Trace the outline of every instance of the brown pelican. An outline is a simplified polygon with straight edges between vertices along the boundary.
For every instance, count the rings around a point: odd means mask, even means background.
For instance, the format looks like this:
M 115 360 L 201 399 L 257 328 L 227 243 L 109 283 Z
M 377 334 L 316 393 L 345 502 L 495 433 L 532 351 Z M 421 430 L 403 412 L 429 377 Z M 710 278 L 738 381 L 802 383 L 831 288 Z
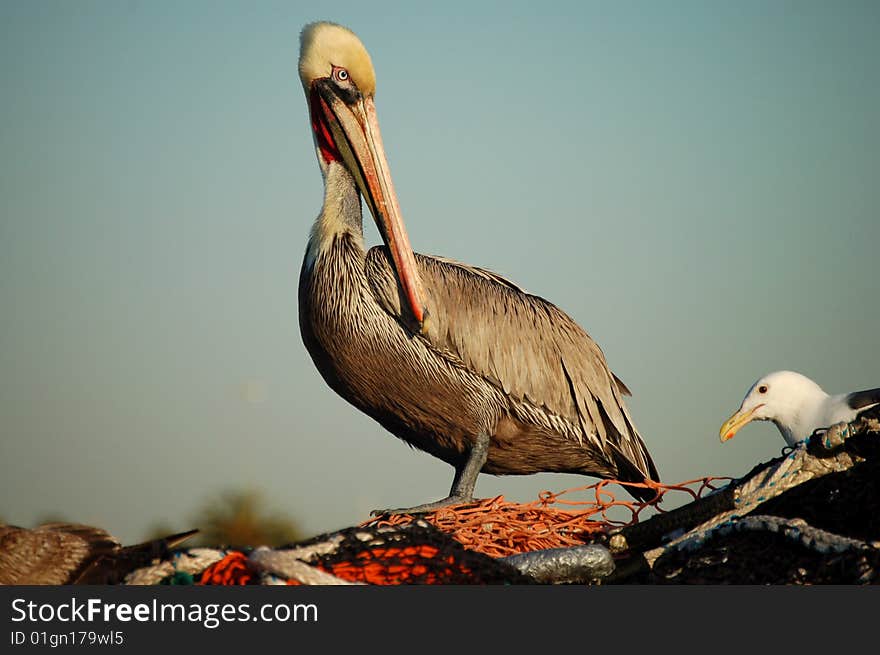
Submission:
M 454 466 L 455 473 L 449 496 L 439 501 L 385 512 L 426 512 L 446 505 L 470 502 L 479 472 L 497 475 L 566 472 L 639 483 L 660 478 L 624 403 L 628 388 L 610 371 L 600 348 L 580 326 L 553 304 L 524 290 L 493 272 L 438 257 L 414 254 L 409 244 L 382 143 L 374 104 L 375 76 L 370 56 L 355 33 L 331 22 L 306 25 L 302 33 L 299 72 L 308 103 L 317 156 L 325 184 L 324 204 L 311 232 L 299 281 L 299 317 L 303 340 L 319 372 L 334 391 L 403 440 Z M 386 245 L 365 251 L 360 196 L 365 200 Z M 626 487 L 636 498 L 651 499 L 655 492 L 645 487 Z
M 50 523 L 31 529 L 10 525 L 0 525 L 0 585 L 15 585 L 107 584 L 118 581 L 135 568 L 149 565 L 154 558 L 163 556 L 169 550 L 197 533 L 197 529 L 131 546 L 124 547 L 113 537 L 103 529 L 82 524 Z

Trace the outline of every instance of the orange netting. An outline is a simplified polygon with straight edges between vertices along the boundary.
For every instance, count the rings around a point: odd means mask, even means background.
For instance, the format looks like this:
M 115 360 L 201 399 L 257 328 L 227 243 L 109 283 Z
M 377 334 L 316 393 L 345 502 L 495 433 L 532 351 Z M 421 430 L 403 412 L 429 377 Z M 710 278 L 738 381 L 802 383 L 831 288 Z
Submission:
M 405 584 L 409 579 L 417 579 L 423 584 L 433 584 L 447 577 L 453 569 L 458 569 L 457 573 L 466 575 L 468 571 L 467 567 L 459 566 L 452 556 L 443 557 L 447 570 L 439 572 L 433 570 L 436 566 L 436 559 L 440 554 L 439 548 L 425 544 L 403 547 L 372 547 L 357 554 L 357 561 L 342 561 L 330 566 L 319 567 L 345 580 L 377 585 Z M 431 567 L 427 566 L 426 561 L 431 561 Z M 393 564 L 388 563 L 388 559 L 393 560 Z
M 248 565 L 248 559 L 244 553 L 237 551 L 232 551 L 223 558 L 204 570 L 199 581 L 200 585 L 242 585 L 253 584 L 256 580 Z
M 615 481 L 607 480 L 558 492 L 542 491 L 534 502 L 520 503 L 506 501 L 502 495 L 473 503 L 447 507 L 420 517 L 452 537 L 468 549 L 494 557 L 501 557 L 543 549 L 581 545 L 597 534 L 614 527 L 621 527 L 639 522 L 649 509 L 661 513 L 669 510 L 658 506 L 670 493 L 685 494 L 688 502 L 728 484 L 733 479 L 728 477 L 704 477 L 676 484 L 663 484 L 651 482 L 629 485 L 654 489 L 658 495 L 650 502 L 617 499 L 610 487 Z M 413 516 L 403 514 L 379 517 L 363 522 L 361 526 L 396 526 L 413 522 Z M 588 496 L 581 500 L 572 498 L 577 494 Z

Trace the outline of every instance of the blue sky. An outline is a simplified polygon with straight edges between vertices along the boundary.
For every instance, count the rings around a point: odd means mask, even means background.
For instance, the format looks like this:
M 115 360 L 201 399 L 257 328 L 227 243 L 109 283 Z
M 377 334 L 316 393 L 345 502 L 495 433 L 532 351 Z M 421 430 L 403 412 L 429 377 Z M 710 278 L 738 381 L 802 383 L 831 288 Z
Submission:
M 227 488 L 257 488 L 310 534 L 358 523 L 375 507 L 406 505 L 445 496 L 453 475 L 448 465 L 410 449 L 337 397 L 320 379 L 299 337 L 296 297 L 299 268 L 311 224 L 320 209 L 322 187 L 296 67 L 299 30 L 308 22 L 324 18 L 347 25 L 361 36 L 376 66 L 378 118 L 413 248 L 492 268 L 568 311 L 601 345 L 613 369 L 635 393 L 629 405 L 666 482 L 710 475 L 741 475 L 785 445 L 771 424 L 752 425 L 722 447 L 716 432 L 757 376 L 782 367 L 802 371 L 833 393 L 880 386 L 877 244 L 880 240 L 880 89 L 876 82 L 878 6 L 872 2 L 445 3 L 419 8 L 412 3 L 166 2 L 6 2 L 0 4 L 0 330 L 0 519 L 27 526 L 49 514 L 99 525 L 130 542 L 158 521 L 186 530 L 197 507 Z M 542 489 L 562 490 L 593 479 L 544 474 L 522 478 L 479 477 L 476 494 L 529 501 Z M 367 240 L 379 242 L 368 217 Z

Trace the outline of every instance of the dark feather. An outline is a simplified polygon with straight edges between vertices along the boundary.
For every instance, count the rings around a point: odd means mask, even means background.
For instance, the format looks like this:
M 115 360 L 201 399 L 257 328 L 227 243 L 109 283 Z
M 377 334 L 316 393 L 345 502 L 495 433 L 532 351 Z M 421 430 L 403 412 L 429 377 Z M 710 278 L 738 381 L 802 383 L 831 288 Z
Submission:
M 175 534 L 134 545 L 119 548 L 113 553 L 102 553 L 90 561 L 73 579 L 73 584 L 115 584 L 121 581 L 130 573 L 136 569 L 148 566 L 155 561 L 168 558 L 175 547 L 197 534 L 199 530 L 191 530 Z
M 855 410 L 862 409 L 875 404 L 880 403 L 880 388 L 875 388 L 875 389 L 860 391 L 849 394 L 846 397 L 847 403 L 850 408 Z

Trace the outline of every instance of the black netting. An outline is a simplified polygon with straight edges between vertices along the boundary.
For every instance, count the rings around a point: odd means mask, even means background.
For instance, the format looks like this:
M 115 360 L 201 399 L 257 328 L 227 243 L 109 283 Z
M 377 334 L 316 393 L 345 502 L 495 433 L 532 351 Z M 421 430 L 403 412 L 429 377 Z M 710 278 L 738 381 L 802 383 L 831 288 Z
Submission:
M 656 561 L 648 581 L 657 584 L 862 584 L 878 582 L 876 571 L 880 571 L 880 551 L 850 551 L 843 553 L 821 554 L 776 533 L 750 531 L 712 537 L 696 552 L 668 552 Z
M 345 579 L 375 584 L 528 584 L 531 580 L 510 565 L 489 556 L 466 549 L 451 537 L 433 526 L 422 522 L 391 528 L 364 527 L 348 528 L 332 534 L 332 538 L 340 541 L 332 553 L 317 556 L 312 564 Z M 320 543 L 322 537 L 298 545 L 303 546 Z
M 801 518 L 814 527 L 848 537 L 865 541 L 880 540 L 880 457 L 876 457 L 858 464 L 847 470 L 831 474 L 806 482 L 791 490 L 762 504 L 754 513 L 767 514 L 788 518 Z

